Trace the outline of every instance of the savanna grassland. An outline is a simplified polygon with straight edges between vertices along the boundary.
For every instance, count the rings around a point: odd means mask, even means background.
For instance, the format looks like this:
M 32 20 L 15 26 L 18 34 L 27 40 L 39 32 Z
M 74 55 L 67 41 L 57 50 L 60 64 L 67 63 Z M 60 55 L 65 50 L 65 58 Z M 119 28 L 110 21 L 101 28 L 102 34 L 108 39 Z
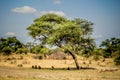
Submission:
M 93 58 L 92 57 L 88 58 L 82 57 L 78 57 L 79 63 L 81 65 L 81 69 L 80 70 L 76 70 L 75 68 L 75 64 L 71 57 L 69 56 L 67 56 L 67 59 L 63 60 L 47 59 L 43 59 L 41 60 L 35 57 L 39 55 L 28 53 L 30 54 L 13 54 L 9 56 L 0 55 L 0 80 L 120 80 L 120 68 L 119 66 L 115 66 L 112 60 L 113 59 L 105 59 L 101 58 L 101 59 L 97 61 L 93 60 Z
M 120 53 L 120 39 L 115 37 L 110 39 L 107 39 L 100 44 L 99 48 L 97 48 L 95 40 L 92 36 L 93 28 L 94 27 L 92 27 L 94 23 L 90 22 L 90 21 L 79 18 L 73 19 L 69 19 L 59 15 L 51 13 L 47 14 L 45 14 L 35 19 L 31 25 L 26 28 L 29 32 L 27 33 L 35 40 L 32 42 L 28 42 L 25 44 L 23 43 L 19 40 L 15 36 L 6 38 L 0 38 L 0 80 L 120 80 L 120 65 Z

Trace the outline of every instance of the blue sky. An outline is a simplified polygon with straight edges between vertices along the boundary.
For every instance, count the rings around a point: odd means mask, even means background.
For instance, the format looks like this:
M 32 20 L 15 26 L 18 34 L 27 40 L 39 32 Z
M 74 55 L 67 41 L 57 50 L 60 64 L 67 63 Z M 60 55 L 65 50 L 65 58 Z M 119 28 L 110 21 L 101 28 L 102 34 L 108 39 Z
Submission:
M 64 15 L 66 17 L 70 19 L 76 18 L 80 18 L 85 19 L 94 23 L 94 27 L 93 25 L 94 31 L 92 36 L 95 38 L 97 45 L 98 45 L 104 40 L 108 38 L 116 37 L 120 37 L 120 0 L 0 0 L 0 37 L 17 36 L 18 40 L 19 39 L 24 43 L 32 41 L 31 37 L 29 36 L 28 35 L 28 31 L 25 29 L 32 23 L 34 19 L 46 13 L 55 13 L 60 15 Z

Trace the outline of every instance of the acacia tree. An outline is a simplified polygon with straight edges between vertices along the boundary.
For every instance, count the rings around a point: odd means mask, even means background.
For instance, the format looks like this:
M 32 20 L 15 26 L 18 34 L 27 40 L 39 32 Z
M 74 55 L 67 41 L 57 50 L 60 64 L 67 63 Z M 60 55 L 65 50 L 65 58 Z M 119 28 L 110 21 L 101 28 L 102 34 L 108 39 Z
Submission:
M 54 14 L 46 14 L 44 15 L 39 18 L 35 19 L 33 24 L 26 29 L 29 30 L 29 34 L 35 39 L 40 40 L 40 44 L 44 45 L 48 44 L 46 45 L 56 46 L 61 48 L 66 52 L 70 54 L 73 58 L 76 65 L 76 68 L 79 69 L 80 69 L 80 67 L 77 59 L 76 54 L 77 53 L 82 49 L 84 48 L 88 49 L 92 49 L 94 45 L 93 43 L 94 41 L 90 36 L 92 32 L 92 25 L 94 24 L 85 20 L 79 19 L 69 20 L 66 18 L 65 17 Z

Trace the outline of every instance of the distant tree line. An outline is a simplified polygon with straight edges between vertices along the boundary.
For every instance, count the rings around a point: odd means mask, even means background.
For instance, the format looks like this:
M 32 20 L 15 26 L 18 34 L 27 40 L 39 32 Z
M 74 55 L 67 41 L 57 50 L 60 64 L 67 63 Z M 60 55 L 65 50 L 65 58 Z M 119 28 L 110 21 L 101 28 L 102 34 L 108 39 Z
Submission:
M 4 54 L 5 55 L 9 55 L 13 53 L 20 54 L 24 53 L 27 54 L 28 52 L 38 54 L 39 53 L 43 53 L 44 54 L 49 52 L 50 50 L 49 49 L 44 47 L 41 45 L 35 45 L 31 43 L 33 42 L 28 42 L 25 44 L 23 43 L 15 37 L 9 37 L 7 38 L 0 38 L 0 52 Z
M 24 53 L 25 54 L 30 53 L 44 55 L 49 55 L 53 53 L 57 50 L 62 51 L 61 49 L 56 48 L 56 50 L 52 50 L 49 48 L 44 47 L 46 46 L 39 45 L 35 45 L 31 42 L 29 42 L 25 44 L 24 44 L 21 42 L 15 37 L 10 37 L 6 38 L 0 38 L 0 51 L 1 55 L 3 53 L 5 55 L 11 55 L 13 53 L 20 54 Z M 100 56 L 104 57 L 102 58 L 113 58 L 116 65 L 120 65 L 120 38 L 110 38 L 112 39 L 107 39 L 101 43 L 99 48 L 95 47 L 96 48 L 92 51 L 87 50 L 89 51 L 86 53 L 83 48 L 80 53 L 79 51 L 78 55 L 81 56 L 81 55 L 87 57 L 94 56 L 92 57 L 96 60 L 99 60 Z

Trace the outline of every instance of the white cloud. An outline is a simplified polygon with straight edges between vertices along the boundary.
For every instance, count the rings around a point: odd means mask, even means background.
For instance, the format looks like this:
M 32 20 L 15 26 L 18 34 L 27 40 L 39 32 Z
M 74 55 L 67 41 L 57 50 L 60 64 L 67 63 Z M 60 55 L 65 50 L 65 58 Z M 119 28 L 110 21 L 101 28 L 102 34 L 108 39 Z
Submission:
M 24 6 L 22 7 L 17 7 L 13 9 L 12 8 L 12 12 L 21 13 L 34 13 L 38 11 L 36 9 L 29 6 Z
M 56 14 L 61 16 L 65 16 L 65 13 L 62 11 L 54 11 L 50 10 L 52 11 L 45 11 L 37 12 L 36 15 L 39 16 L 50 13 Z
M 59 0 L 54 0 L 54 4 L 60 4 L 63 3 Z
M 14 36 L 17 35 L 13 32 L 6 32 L 6 35 L 10 36 Z

